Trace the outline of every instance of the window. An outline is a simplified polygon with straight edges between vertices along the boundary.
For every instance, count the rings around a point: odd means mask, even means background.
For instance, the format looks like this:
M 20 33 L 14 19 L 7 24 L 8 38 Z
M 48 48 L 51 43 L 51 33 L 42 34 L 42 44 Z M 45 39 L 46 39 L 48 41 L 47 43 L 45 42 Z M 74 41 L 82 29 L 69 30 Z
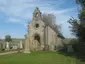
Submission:
M 39 24 L 34 25 L 36 26 L 37 29 L 39 26 Z
M 36 12 L 35 17 L 38 17 L 38 13 L 37 14 Z
M 38 16 L 38 13 L 35 15 Z

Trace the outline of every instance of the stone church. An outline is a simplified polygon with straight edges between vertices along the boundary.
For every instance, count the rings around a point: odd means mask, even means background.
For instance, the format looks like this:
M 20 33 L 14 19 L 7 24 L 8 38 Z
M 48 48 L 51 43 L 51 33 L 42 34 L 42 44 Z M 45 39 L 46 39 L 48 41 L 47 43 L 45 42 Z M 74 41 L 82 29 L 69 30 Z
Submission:
M 28 25 L 28 32 L 25 36 L 25 47 L 23 48 L 25 48 L 24 52 L 26 53 L 32 51 L 44 50 L 55 51 L 53 50 L 58 50 L 58 48 L 62 46 L 62 40 L 65 38 L 58 33 L 52 28 L 44 22 L 43 22 L 42 18 L 42 14 L 38 8 L 36 6 L 36 8 L 33 13 L 33 17 L 32 20 Z

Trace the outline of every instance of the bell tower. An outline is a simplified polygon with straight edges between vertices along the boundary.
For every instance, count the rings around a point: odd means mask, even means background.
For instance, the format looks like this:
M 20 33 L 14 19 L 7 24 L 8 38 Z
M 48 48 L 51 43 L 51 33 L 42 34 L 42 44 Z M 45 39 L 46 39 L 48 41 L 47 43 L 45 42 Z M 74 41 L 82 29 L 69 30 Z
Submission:
M 37 20 L 41 19 L 41 13 L 38 7 L 37 6 L 33 13 L 33 20 Z

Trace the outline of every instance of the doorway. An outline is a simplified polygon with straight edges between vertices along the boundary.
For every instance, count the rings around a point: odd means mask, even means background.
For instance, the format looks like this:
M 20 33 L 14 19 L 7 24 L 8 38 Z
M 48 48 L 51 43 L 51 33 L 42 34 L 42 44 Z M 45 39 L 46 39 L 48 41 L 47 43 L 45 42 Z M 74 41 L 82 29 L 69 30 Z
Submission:
M 37 34 L 35 34 L 34 39 L 34 49 L 36 50 L 40 50 L 41 45 L 40 40 L 40 36 Z
M 34 40 L 37 40 L 39 43 L 40 45 L 40 36 L 36 34 L 34 37 Z

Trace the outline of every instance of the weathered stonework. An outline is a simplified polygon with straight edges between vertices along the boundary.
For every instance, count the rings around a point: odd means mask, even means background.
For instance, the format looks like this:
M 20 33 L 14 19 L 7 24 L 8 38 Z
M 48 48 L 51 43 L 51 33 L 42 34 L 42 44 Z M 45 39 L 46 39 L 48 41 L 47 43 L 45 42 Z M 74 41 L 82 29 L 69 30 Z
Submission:
M 25 43 L 25 48 L 24 52 L 34 51 L 43 50 L 48 50 L 52 51 L 56 50 L 55 47 L 57 46 L 61 46 L 61 42 L 58 42 L 62 39 L 56 35 L 58 35 L 59 34 L 55 32 L 50 26 L 46 25 L 46 23 L 42 21 L 41 13 L 38 8 L 36 8 L 33 14 L 33 16 L 32 20 L 28 25 L 28 34 L 27 32 L 26 36 L 25 40 L 26 38 Z

